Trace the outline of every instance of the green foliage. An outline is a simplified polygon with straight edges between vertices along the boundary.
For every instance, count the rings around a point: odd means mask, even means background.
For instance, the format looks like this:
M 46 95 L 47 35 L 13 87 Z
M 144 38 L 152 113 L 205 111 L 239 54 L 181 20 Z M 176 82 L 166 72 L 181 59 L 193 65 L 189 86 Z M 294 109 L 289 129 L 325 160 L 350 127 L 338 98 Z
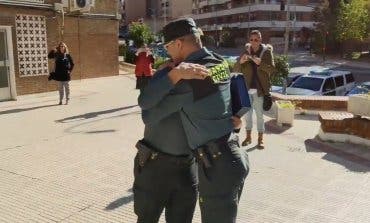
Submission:
M 334 51 L 338 50 L 338 41 L 334 33 L 332 32 L 335 28 L 337 23 L 337 19 L 340 7 L 338 0 L 323 0 L 319 6 L 315 8 L 313 15 L 314 21 L 316 22 L 315 27 L 315 33 L 313 37 L 313 48 L 316 53 L 321 53 L 324 45 L 328 51 Z
M 153 63 L 153 68 L 156 69 L 158 69 L 159 66 L 165 63 L 168 59 L 168 58 L 161 57 L 157 57 L 155 60 L 154 65 Z
M 366 37 L 367 37 L 368 31 L 369 15 L 367 9 L 365 8 L 365 4 L 364 0 L 352 0 L 350 3 L 346 4 L 341 0 L 340 3 L 340 9 L 336 26 L 336 31 L 337 35 L 336 37 L 339 41 L 352 40 L 361 40 Z
M 135 53 L 130 51 L 129 50 L 127 46 L 128 45 L 120 45 L 119 48 L 119 55 L 124 57 L 124 61 L 128 63 L 134 63 Z
M 361 52 L 352 52 L 351 55 L 351 59 L 357 60 L 358 59 L 361 57 Z
M 288 57 L 284 55 L 275 55 L 274 59 L 275 65 L 275 74 L 271 76 L 271 81 L 272 85 L 282 86 L 284 82 L 284 81 L 288 76 L 290 68 L 288 61 Z
M 133 65 L 135 58 L 135 52 L 128 50 L 127 49 L 125 57 L 123 58 L 125 58 L 125 62 L 130 63 L 132 63 Z
M 149 27 L 145 24 L 139 23 L 132 23 L 129 28 L 129 39 L 133 40 L 134 41 L 134 45 L 138 48 L 142 46 L 144 44 L 148 44 L 153 42 L 154 40 L 154 36 L 152 32 Z

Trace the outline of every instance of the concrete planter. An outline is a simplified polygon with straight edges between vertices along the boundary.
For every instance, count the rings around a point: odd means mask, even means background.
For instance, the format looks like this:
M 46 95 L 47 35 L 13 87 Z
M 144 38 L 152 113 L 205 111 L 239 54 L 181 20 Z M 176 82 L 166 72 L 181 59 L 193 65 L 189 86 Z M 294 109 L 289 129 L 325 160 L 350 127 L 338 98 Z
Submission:
M 292 103 L 291 101 L 282 100 L 278 100 L 274 103 L 276 103 L 276 114 L 277 124 L 279 125 L 286 124 L 293 125 L 295 111 L 295 107 Z
M 348 101 L 348 112 L 349 112 L 355 115 L 365 116 L 370 117 L 370 95 L 362 94 L 364 95 L 355 95 L 349 96 Z

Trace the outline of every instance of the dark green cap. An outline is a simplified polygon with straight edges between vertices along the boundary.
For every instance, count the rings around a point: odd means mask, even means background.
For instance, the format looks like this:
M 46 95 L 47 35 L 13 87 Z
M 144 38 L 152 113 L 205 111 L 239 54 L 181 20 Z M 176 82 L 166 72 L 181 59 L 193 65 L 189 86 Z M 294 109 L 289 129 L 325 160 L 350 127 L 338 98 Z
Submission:
M 181 19 L 173 21 L 167 24 L 163 29 L 164 43 L 167 43 L 180 37 L 185 36 L 191 34 L 199 33 L 202 34 L 201 30 L 197 27 L 193 19 L 191 18 L 187 18 L 185 19 Z

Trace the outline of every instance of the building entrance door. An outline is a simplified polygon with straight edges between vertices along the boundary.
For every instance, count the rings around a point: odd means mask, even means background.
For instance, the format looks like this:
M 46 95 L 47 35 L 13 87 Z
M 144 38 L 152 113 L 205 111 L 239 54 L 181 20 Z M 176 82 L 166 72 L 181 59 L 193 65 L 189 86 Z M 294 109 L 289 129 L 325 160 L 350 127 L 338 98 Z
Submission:
M 6 29 L 4 29 L 0 28 L 0 101 L 4 100 L 8 100 L 11 99 L 10 77 L 10 65 L 8 52 L 7 41 L 7 36 Z

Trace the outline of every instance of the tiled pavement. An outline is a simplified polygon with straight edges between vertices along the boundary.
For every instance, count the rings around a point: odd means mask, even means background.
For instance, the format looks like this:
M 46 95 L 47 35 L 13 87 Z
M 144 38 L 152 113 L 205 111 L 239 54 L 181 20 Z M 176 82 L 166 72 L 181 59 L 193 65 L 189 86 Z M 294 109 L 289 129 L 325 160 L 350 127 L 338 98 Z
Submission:
M 143 126 L 140 120 L 140 110 L 136 105 L 137 91 L 133 90 L 134 86 L 134 78 L 130 75 L 71 82 L 72 98 L 69 105 L 56 106 L 57 92 L 20 97 L 18 101 L 0 102 L 0 222 L 123 222 L 128 223 L 135 222 L 133 208 L 131 187 L 133 179 L 132 173 L 133 157 L 135 153 L 134 144 L 142 135 Z M 310 140 L 314 140 L 320 124 L 315 117 L 297 116 L 293 128 L 277 128 L 271 118 L 267 117 L 266 150 L 255 150 L 254 145 L 248 147 L 252 168 L 246 183 L 240 206 L 238 223 L 253 222 L 344 222 L 370 222 L 370 167 L 363 162 L 349 161 L 345 154 L 334 155 L 314 148 Z M 368 156 L 367 148 L 360 148 L 350 145 L 340 145 L 332 144 L 338 148 L 348 149 L 364 156 Z M 193 222 L 200 222 L 198 209 Z

